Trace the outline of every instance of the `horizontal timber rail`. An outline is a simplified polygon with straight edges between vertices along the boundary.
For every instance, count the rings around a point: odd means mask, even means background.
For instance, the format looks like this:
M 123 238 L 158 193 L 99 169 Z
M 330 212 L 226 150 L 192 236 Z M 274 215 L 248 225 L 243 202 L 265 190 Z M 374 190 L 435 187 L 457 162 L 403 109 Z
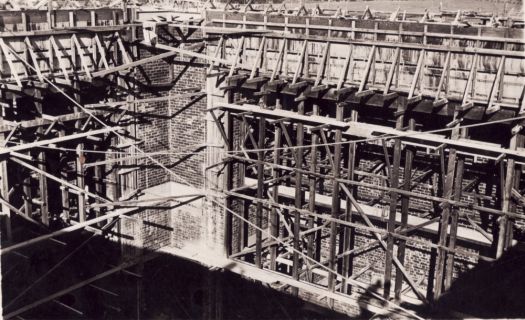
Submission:
M 521 151 L 504 148 L 484 142 L 464 139 L 452 140 L 436 134 L 427 133 L 408 130 L 404 131 L 388 127 L 377 125 L 355 122 L 350 123 L 320 116 L 313 116 L 300 115 L 292 111 L 264 109 L 254 105 L 239 105 L 223 103 L 218 103 L 215 108 L 208 110 L 219 109 L 227 110 L 237 113 L 248 112 L 254 115 L 263 116 L 268 119 L 281 119 L 285 122 L 301 122 L 310 127 L 315 127 L 324 125 L 328 125 L 334 128 L 346 128 L 342 133 L 350 138 L 356 137 L 376 140 L 398 138 L 404 141 L 408 141 L 419 142 L 431 146 L 445 146 L 457 148 L 458 151 L 469 155 L 488 158 L 494 160 L 500 158 L 502 154 L 507 157 L 515 159 L 521 164 L 525 164 L 525 152 Z M 383 138 L 379 136 L 387 135 Z M 352 142 L 351 138 L 348 143 Z
M 355 39 L 360 36 L 363 40 L 376 40 L 381 37 L 397 37 L 388 40 L 401 42 L 410 41 L 417 42 L 428 39 L 441 41 L 443 45 L 459 40 L 468 40 L 500 43 L 506 45 L 507 43 L 518 44 L 525 43 L 523 29 L 497 28 L 482 26 L 472 26 L 467 28 L 450 24 L 409 22 L 403 21 L 383 21 L 312 17 L 299 17 L 273 16 L 267 17 L 262 13 L 243 13 L 207 11 L 207 20 L 215 25 L 234 28 L 241 27 L 249 29 L 257 29 L 269 27 L 273 30 L 284 30 L 305 35 L 318 33 L 321 31 L 333 36 Z

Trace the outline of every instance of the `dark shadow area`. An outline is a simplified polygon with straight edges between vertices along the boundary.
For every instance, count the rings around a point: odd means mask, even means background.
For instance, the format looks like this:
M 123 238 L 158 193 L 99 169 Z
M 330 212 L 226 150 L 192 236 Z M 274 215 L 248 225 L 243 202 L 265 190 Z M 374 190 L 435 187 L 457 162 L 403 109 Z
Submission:
M 453 282 L 451 289 L 437 301 L 436 316 L 440 318 L 461 317 L 461 314 L 478 318 L 492 319 L 497 318 L 525 318 L 525 306 L 524 302 L 525 292 L 525 249 L 513 247 L 504 254 L 501 258 L 494 262 L 480 264 L 468 272 L 461 274 L 459 278 Z M 459 313 L 450 313 L 451 310 Z
M 155 258 L 141 265 L 134 265 L 64 294 L 20 314 L 23 319 L 136 319 L 139 312 L 142 319 L 346 319 L 346 316 L 279 292 L 258 282 L 248 280 L 241 275 L 225 271 L 213 271 L 196 263 L 166 254 L 158 254 Z M 2 285 L 4 316 L 50 295 L 92 278 L 121 264 L 121 244 L 109 241 L 106 236 L 92 236 L 90 232 L 79 231 L 18 250 L 16 254 L 2 255 Z M 31 225 L 26 225 L 16 233 L 16 243 L 37 236 L 43 231 Z M 88 240 L 88 242 L 55 270 L 54 266 Z M 11 306 L 5 308 L 13 299 L 30 286 L 34 286 Z M 51 271 L 42 281 L 38 278 Z M 16 219 L 18 227 L 25 223 Z M 133 252 L 134 248 L 128 248 L 126 252 Z M 145 256 L 153 252 L 144 251 Z
M 230 272 L 213 271 L 189 261 L 172 256 L 164 255 L 146 264 L 145 269 L 144 283 L 146 296 L 144 317 L 150 319 L 198 319 L 210 317 L 215 320 L 216 316 L 209 314 L 221 309 L 223 319 L 348 319 L 348 317 L 321 307 L 314 305 L 267 287 L 259 283 L 242 278 L 238 275 Z

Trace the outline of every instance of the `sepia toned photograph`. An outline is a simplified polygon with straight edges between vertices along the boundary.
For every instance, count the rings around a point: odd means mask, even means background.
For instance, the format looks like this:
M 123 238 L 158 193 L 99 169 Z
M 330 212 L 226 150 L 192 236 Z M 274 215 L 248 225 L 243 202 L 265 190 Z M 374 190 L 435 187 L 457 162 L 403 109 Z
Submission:
M 525 10 L 523 0 L 289 0 L 0 0 L 0 319 L 244 320 L 403 319 L 525 319 Z

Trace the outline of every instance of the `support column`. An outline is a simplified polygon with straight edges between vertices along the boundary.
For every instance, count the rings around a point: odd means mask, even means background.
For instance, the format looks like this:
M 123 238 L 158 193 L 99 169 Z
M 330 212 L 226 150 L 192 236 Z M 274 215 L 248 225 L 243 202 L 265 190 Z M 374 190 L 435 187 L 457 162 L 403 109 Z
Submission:
M 316 200 L 317 186 L 318 180 L 315 175 L 311 175 L 309 179 L 309 191 L 308 208 L 310 212 L 316 212 Z M 317 145 L 319 138 L 317 132 L 311 132 L 310 172 L 317 172 Z M 307 256 L 315 259 L 320 262 L 320 257 L 316 257 L 317 247 L 316 235 L 319 236 L 321 235 L 317 232 L 311 232 L 307 237 L 307 241 L 308 245 L 307 250 Z M 315 227 L 316 222 L 323 224 L 320 220 L 310 216 L 308 219 L 308 229 L 311 229 Z M 319 105 L 315 104 L 314 103 L 312 115 L 319 115 Z M 313 277 L 311 272 L 308 272 L 308 277 L 309 281 L 313 281 Z
M 447 236 L 449 227 L 449 221 L 451 214 L 451 205 L 445 203 L 441 215 L 438 246 L 439 245 L 436 267 L 436 271 L 434 293 L 434 300 L 438 300 L 443 291 L 444 277 L 445 267 L 446 251 L 444 248 L 447 244 Z M 448 199 L 452 198 L 454 180 L 457 158 L 457 154 L 455 148 L 450 148 L 449 150 L 447 170 L 446 173 L 442 172 L 442 176 L 445 173 L 443 193 L 443 198 Z
M 390 200 L 389 217 L 387 225 L 387 232 L 388 230 L 385 268 L 384 281 L 384 290 L 383 295 L 385 299 L 389 299 L 390 295 L 393 262 L 394 248 L 394 238 L 391 234 L 395 232 L 396 217 L 398 200 L 398 193 L 394 191 L 390 191 Z M 394 142 L 393 159 L 392 168 L 389 168 L 390 178 L 390 187 L 393 189 L 397 189 L 399 185 L 399 176 L 401 161 L 401 139 L 395 139 Z M 404 114 L 406 110 L 406 104 L 400 103 L 397 110 L 396 129 L 402 129 L 404 125 Z M 400 277 L 400 271 L 398 267 L 396 277 Z
M 232 210 L 232 201 L 231 197 L 227 196 L 225 198 L 225 205 L 226 209 L 224 210 L 225 222 L 225 229 L 224 244 L 226 255 L 229 256 L 232 254 L 232 249 L 233 218 L 232 213 L 228 210 Z M 227 139 L 225 142 L 225 151 L 229 152 L 233 150 L 233 119 L 229 111 L 225 111 L 224 116 L 224 129 Z M 225 191 L 229 191 L 233 186 L 233 165 L 232 160 L 228 159 L 224 168 L 223 185 Z M 226 93 L 227 97 L 228 103 L 233 103 L 233 92 L 230 90 Z
M 282 133 L 280 125 L 276 123 L 274 134 L 274 147 L 273 162 L 276 166 L 281 164 L 281 150 L 279 149 L 282 145 Z M 272 206 L 271 210 L 270 223 L 270 232 L 272 236 L 278 238 L 280 230 L 279 231 L 280 226 L 279 215 L 276 207 Z M 277 252 L 278 244 L 275 244 L 270 247 L 270 269 L 274 271 L 276 270 L 276 266 Z M 279 183 L 275 183 L 272 189 L 272 195 L 277 202 L 279 194 Z M 280 175 L 280 171 L 278 168 L 274 167 L 272 171 L 273 172 L 272 177 L 276 182 Z M 277 104 L 275 109 L 282 109 L 281 105 Z
M 48 206 L 48 190 L 47 179 L 45 175 L 41 174 L 39 176 L 40 204 L 40 211 L 42 223 L 48 226 L 50 221 Z M 38 156 L 38 167 L 40 170 L 47 171 L 45 149 L 41 149 Z M 36 130 L 38 134 L 43 134 L 43 129 L 44 128 L 40 127 Z
M 463 181 L 464 165 L 465 161 L 462 155 L 457 155 L 457 161 L 454 186 L 454 195 L 453 197 L 454 201 L 460 201 L 462 196 L 463 187 L 462 185 Z M 456 246 L 456 241 L 458 228 L 459 212 L 459 208 L 454 207 L 451 212 L 450 231 L 448 248 L 454 250 Z M 449 290 L 452 284 L 455 254 L 454 252 L 450 251 L 447 256 L 446 267 L 445 282 L 444 286 L 445 290 Z M 468 129 L 461 129 L 455 128 L 452 132 L 452 139 L 463 138 L 467 138 Z M 459 127 L 459 122 L 455 127 Z
M 351 181 L 355 180 L 355 168 L 357 160 L 356 158 L 357 150 L 357 145 L 351 142 L 348 146 L 347 163 L 347 179 Z M 343 242 L 342 240 L 343 247 L 341 251 L 344 253 L 349 250 L 352 250 L 354 246 L 355 228 L 346 226 L 343 231 Z M 353 274 L 353 254 L 351 255 L 345 254 L 342 261 L 342 275 L 347 278 Z M 352 213 L 352 205 L 347 196 L 346 207 L 346 212 L 344 220 L 350 222 L 355 222 Z M 344 279 L 343 281 L 341 289 L 343 293 L 351 294 L 351 288 Z M 358 112 L 352 109 L 351 114 L 350 121 L 355 122 L 358 120 Z M 350 185 L 349 190 L 356 199 L 357 197 L 357 193 L 354 185 Z
M 296 157 L 296 168 L 299 169 L 296 173 L 295 190 L 295 208 L 302 209 L 304 201 L 304 193 L 302 189 L 302 174 L 300 171 L 302 168 L 304 157 L 304 152 L 303 148 L 304 140 L 304 123 L 298 122 L 296 126 L 296 146 L 299 148 L 295 149 Z M 301 251 L 300 244 L 301 240 L 300 233 L 300 211 L 294 211 L 293 246 L 295 250 L 293 254 L 293 260 L 292 275 L 295 280 L 299 280 L 300 259 L 298 251 Z M 304 97 L 301 93 L 300 98 L 301 100 L 298 105 L 298 114 L 304 115 Z M 294 287 L 293 290 L 293 294 L 298 296 L 298 288 Z
M 515 211 L 515 207 L 512 202 L 511 198 L 513 189 L 515 185 L 519 185 L 519 179 L 516 179 L 515 175 L 518 170 L 516 171 L 515 160 L 511 158 L 507 158 L 507 164 L 505 180 L 503 188 L 503 196 L 502 211 L 511 212 Z M 496 254 L 496 258 L 500 258 L 508 247 L 511 241 L 512 231 L 512 221 L 505 214 L 498 219 L 499 227 L 497 249 Z M 516 150 L 518 146 L 523 144 L 523 138 L 519 133 L 521 130 L 521 126 L 519 125 L 512 129 L 512 136 L 509 145 L 509 150 Z
M 257 199 L 263 199 L 264 195 L 264 152 L 260 149 L 264 149 L 265 141 L 266 121 L 264 117 L 260 117 L 258 127 L 258 138 L 257 147 L 260 151 L 257 152 Z M 256 229 L 256 250 L 255 263 L 258 268 L 262 268 L 262 231 L 259 229 L 262 229 L 263 208 L 263 204 L 259 201 L 256 206 L 256 225 L 258 229 Z
M 70 217 L 70 207 L 69 192 L 67 187 L 62 185 L 63 186 L 60 186 L 61 191 L 62 209 L 62 219 L 67 223 L 69 223 Z M 59 162 L 63 168 L 67 161 L 63 161 L 63 159 L 67 159 L 67 152 L 61 152 Z M 59 132 L 59 137 L 64 137 L 65 135 L 65 131 L 66 130 L 62 129 Z M 64 180 L 68 180 L 68 176 L 67 178 L 68 173 L 66 172 L 65 171 L 63 178 Z
M 405 160 L 403 184 L 403 189 L 410 192 L 411 186 L 411 178 L 413 162 L 414 157 L 415 153 L 414 149 L 410 146 L 405 146 Z M 401 199 L 401 221 L 400 228 L 404 230 L 407 226 L 409 210 L 410 196 L 403 195 Z M 395 299 L 399 301 L 401 294 L 403 282 L 403 278 L 400 273 L 401 272 L 396 268 L 395 286 L 394 290 L 395 294 Z M 406 241 L 399 238 L 399 241 L 397 251 L 397 256 L 399 261 L 404 264 L 405 257 Z M 415 130 L 415 119 L 409 119 L 408 130 Z
M 331 218 L 339 219 L 340 211 L 340 202 L 341 200 L 339 182 L 336 180 L 340 177 L 341 153 L 341 149 L 342 133 L 341 129 L 336 129 L 335 132 L 333 163 L 332 171 L 334 179 L 333 181 Z M 337 251 L 337 223 L 331 220 L 330 225 L 330 234 L 329 253 L 328 268 L 331 270 L 336 270 L 337 264 L 337 259 L 336 255 Z M 328 288 L 330 292 L 335 292 L 336 280 L 334 272 L 329 272 L 328 277 Z M 336 120 L 343 121 L 344 113 L 344 103 L 337 103 L 336 108 Z M 329 307 L 333 308 L 334 299 L 328 299 Z

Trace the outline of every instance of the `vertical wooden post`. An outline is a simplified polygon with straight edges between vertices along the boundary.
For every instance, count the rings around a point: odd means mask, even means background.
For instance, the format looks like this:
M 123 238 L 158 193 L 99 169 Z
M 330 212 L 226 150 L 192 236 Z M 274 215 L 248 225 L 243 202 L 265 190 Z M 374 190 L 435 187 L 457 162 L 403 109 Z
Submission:
M 50 216 L 49 218 L 48 201 L 48 194 L 47 179 L 45 175 L 41 174 L 39 176 L 40 204 L 40 210 L 42 223 L 49 226 L 49 222 Z M 46 149 L 42 149 L 39 153 L 38 158 L 38 167 L 40 170 L 47 171 L 46 164 L 46 155 L 44 151 L 42 151 Z M 43 128 L 39 127 L 36 131 L 40 134 L 44 133 L 43 132 Z
M 65 186 L 61 186 L 60 189 L 61 189 L 62 209 L 62 219 L 67 222 L 69 222 L 70 216 L 69 192 L 67 187 Z M 60 162 L 62 165 L 66 163 L 65 160 L 63 163 L 62 159 L 64 159 L 68 156 L 66 152 L 62 152 L 60 156 L 61 158 Z M 59 137 L 64 137 L 65 135 L 65 131 L 66 130 L 62 129 L 59 132 Z M 65 174 L 64 180 L 68 180 L 67 176 L 67 172 L 63 173 Z
M 405 159 L 404 174 L 403 183 L 404 181 L 403 189 L 409 191 L 410 191 L 411 187 L 411 178 L 413 162 L 414 157 L 415 153 L 413 149 L 409 146 L 405 146 Z M 402 196 L 401 201 L 401 221 L 400 228 L 406 228 L 407 226 L 409 209 L 410 197 L 408 196 Z M 400 299 L 402 289 L 403 281 L 403 277 L 401 276 L 400 271 L 396 269 L 395 285 L 394 289 L 395 295 L 395 299 L 398 300 Z M 404 263 L 405 251 L 406 245 L 406 241 L 400 239 L 399 241 L 397 254 L 398 260 L 402 263 Z M 415 130 L 415 120 L 411 118 L 408 125 L 410 130 Z
M 279 149 L 282 145 L 282 133 L 280 125 L 275 125 L 274 138 L 274 146 L 273 163 L 277 165 L 281 164 L 281 150 Z M 279 237 L 279 224 L 280 226 L 279 216 L 276 208 L 273 205 L 271 210 L 270 227 L 270 232 L 273 237 Z M 270 270 L 276 270 L 277 244 L 270 246 Z M 279 183 L 275 183 L 272 190 L 272 195 L 277 202 L 279 194 Z M 278 179 L 280 175 L 280 172 L 278 168 L 273 168 L 273 172 L 272 179 Z M 281 109 L 281 105 L 277 104 L 275 109 Z
M 516 168 L 514 159 L 508 157 L 507 162 L 506 175 L 504 185 L 503 194 L 502 211 L 514 211 L 516 207 L 512 204 L 511 197 L 513 187 L 519 183 L 519 180 L 515 180 Z M 499 227 L 496 258 L 500 258 L 510 243 L 509 235 L 511 235 L 511 231 L 512 224 L 510 224 L 511 220 L 505 214 L 499 218 Z M 509 149 L 516 150 L 519 142 L 520 146 L 524 140 L 520 137 L 519 132 L 521 128 L 513 129 L 512 135 L 509 146 Z
M 336 129 L 335 133 L 332 174 L 334 178 L 332 188 L 332 200 L 331 217 L 335 219 L 339 219 L 340 209 L 340 188 L 339 183 L 336 179 L 340 178 L 341 153 L 342 129 Z M 337 262 L 336 256 L 337 248 L 337 223 L 331 220 L 330 225 L 330 232 L 329 253 L 328 268 L 332 270 L 336 270 Z M 336 120 L 342 121 L 344 117 L 344 103 L 337 103 L 336 108 Z M 334 273 L 330 272 L 328 276 L 328 288 L 330 292 L 334 292 L 336 283 L 336 279 Z M 330 307 L 333 307 L 334 300 L 329 298 L 328 302 Z
M 396 217 L 398 200 L 398 196 L 397 192 L 393 191 L 390 194 L 390 200 L 389 217 L 387 225 L 388 236 L 387 237 L 387 244 L 385 268 L 384 281 L 384 291 L 383 295 L 386 300 L 390 297 L 391 282 L 394 250 L 394 238 L 391 234 L 395 232 Z M 392 168 L 389 170 L 390 174 L 390 185 L 392 189 L 397 189 L 399 185 L 399 176 L 401 161 L 401 139 L 395 139 L 394 142 L 393 159 Z M 404 125 L 404 113 L 406 110 L 406 106 L 403 102 L 398 105 L 398 113 L 396 121 L 396 129 L 401 129 Z M 400 277 L 402 275 L 398 272 L 396 277 Z
M 300 212 L 296 210 L 294 213 L 293 246 L 295 250 L 293 254 L 293 260 L 292 275 L 295 280 L 299 280 L 300 259 L 298 251 L 300 250 Z M 304 157 L 304 149 L 302 148 L 304 143 L 304 123 L 298 122 L 296 126 L 296 143 L 297 149 L 295 149 L 296 155 L 296 169 L 302 169 Z M 296 170 L 295 193 L 295 208 L 302 209 L 304 198 L 304 193 L 302 189 L 302 173 Z M 303 115 L 305 111 L 304 106 L 304 99 L 301 99 L 298 105 L 298 114 Z M 298 295 L 298 288 L 294 287 L 292 291 L 294 295 Z M 304 98 L 302 93 L 300 97 Z
M 84 190 L 85 186 L 85 176 L 84 168 L 85 158 L 83 150 L 84 150 L 84 143 L 79 142 L 76 148 L 76 172 L 77 186 Z M 79 193 L 78 196 L 78 208 L 77 206 L 79 221 L 82 222 L 86 220 L 86 199 L 84 193 Z M 82 103 L 81 99 L 80 90 L 80 83 L 76 80 L 73 84 L 73 88 L 74 92 L 73 96 L 78 103 Z M 80 131 L 82 123 L 79 119 L 75 124 L 75 128 Z M 82 112 L 81 108 L 75 107 L 75 112 Z
M 313 175 L 309 179 L 309 191 L 308 210 L 315 213 L 316 209 L 317 177 Z M 316 172 L 317 168 L 317 145 L 319 138 L 317 132 L 311 132 L 311 142 L 310 165 L 310 172 Z M 319 260 L 320 258 L 315 256 L 316 250 L 316 233 L 310 233 L 307 238 L 308 245 L 307 250 L 307 256 Z M 308 229 L 314 228 L 316 219 L 313 217 L 308 217 Z M 314 104 L 313 109 L 313 115 L 319 115 L 319 105 Z M 313 277 L 311 272 L 309 270 L 308 277 L 309 281 L 313 281 Z M 319 222 L 319 219 L 316 220 Z
M 436 265 L 436 271 L 434 293 L 434 300 L 439 299 L 443 290 L 443 285 L 445 266 L 446 252 L 443 248 L 446 246 L 451 207 L 449 204 L 444 204 L 444 208 L 441 215 L 438 246 L 439 244 L 438 255 Z M 456 160 L 457 156 L 455 148 L 450 148 L 449 150 L 447 170 L 446 173 L 441 173 L 446 175 L 444 179 L 443 197 L 446 199 L 451 199 L 452 195 L 454 180 L 456 165 Z
M 26 216 L 31 218 L 33 213 L 32 198 L 32 181 L 31 175 L 32 177 L 32 171 L 28 171 L 26 176 L 23 180 L 24 203 L 24 208 Z M 31 155 L 31 151 L 27 151 L 27 155 Z
M 464 158 L 460 154 L 457 158 L 454 187 L 454 192 L 453 199 L 456 201 L 460 201 L 463 189 L 462 185 L 463 181 L 464 163 Z M 451 211 L 450 231 L 448 248 L 455 249 L 456 243 L 458 225 L 459 215 L 459 209 L 455 206 Z M 447 255 L 446 267 L 445 272 L 444 289 L 449 290 L 452 284 L 455 253 L 450 251 Z M 460 123 L 459 121 L 455 126 L 451 133 L 451 139 L 466 138 L 468 133 L 468 129 L 459 129 Z M 454 112 L 454 120 L 458 120 L 458 112 Z
M 47 180 L 46 176 L 40 173 L 39 178 L 40 202 L 40 208 L 41 220 L 45 225 L 49 225 L 48 199 Z M 43 114 L 43 107 L 41 102 L 42 96 L 41 91 L 37 89 L 34 93 L 34 101 L 37 112 L 41 115 Z M 43 148 L 38 152 L 38 168 L 46 172 L 46 155 Z M 37 134 L 41 135 L 45 132 L 42 127 L 37 127 Z
M 225 199 L 225 209 L 224 213 L 225 219 L 225 233 L 224 244 L 226 255 L 229 256 L 232 254 L 232 246 L 233 218 L 232 213 L 228 210 L 232 209 L 232 198 L 227 196 Z M 224 117 L 225 121 L 224 126 L 227 137 L 227 141 L 225 141 L 225 151 L 229 152 L 233 150 L 233 119 L 229 111 L 225 111 Z M 224 171 L 223 182 L 223 186 L 228 192 L 233 186 L 233 163 L 229 159 L 225 167 Z M 228 103 L 233 103 L 233 92 L 230 90 L 226 93 L 227 97 Z
M 257 199 L 263 199 L 264 195 L 264 151 L 257 151 Z M 256 232 L 256 252 L 255 263 L 258 268 L 262 268 L 262 231 L 258 229 L 254 232 Z M 265 143 L 266 121 L 264 117 L 260 117 L 258 127 L 258 140 L 256 148 L 260 149 L 264 148 Z M 258 228 L 262 228 L 263 206 L 262 202 L 257 202 L 256 219 L 256 225 Z
M 355 178 L 355 172 L 357 148 L 356 143 L 351 143 L 348 145 L 347 166 L 348 171 L 347 175 L 347 179 L 353 181 Z M 343 234 L 343 247 L 342 252 L 353 249 L 355 233 L 355 228 L 351 227 L 345 227 Z M 344 278 L 351 276 L 353 272 L 353 255 L 344 254 L 342 265 L 342 274 Z M 354 220 L 352 213 L 352 205 L 347 196 L 346 207 L 345 221 L 354 222 Z M 343 279 L 342 292 L 351 294 L 351 287 Z M 351 121 L 358 121 L 358 112 L 355 110 L 351 110 Z M 349 191 L 353 193 L 354 199 L 357 195 L 355 186 L 349 186 Z

